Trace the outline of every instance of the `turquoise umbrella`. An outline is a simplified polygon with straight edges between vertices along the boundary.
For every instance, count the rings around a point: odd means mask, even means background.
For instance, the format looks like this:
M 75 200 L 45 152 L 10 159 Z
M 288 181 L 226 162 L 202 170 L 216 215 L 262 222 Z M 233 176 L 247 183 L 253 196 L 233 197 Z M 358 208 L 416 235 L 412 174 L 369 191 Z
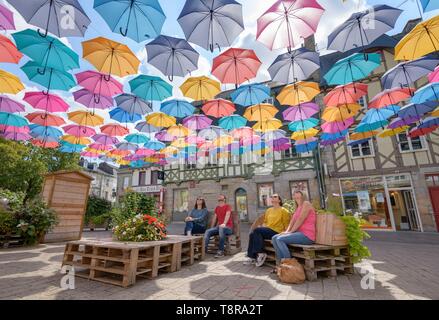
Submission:
M 310 129 L 318 125 L 319 124 L 319 120 L 315 118 L 311 118 L 309 119 L 292 122 L 288 125 L 289 130 L 294 132 L 298 131 L 302 131 Z
M 246 125 L 247 121 L 247 119 L 239 115 L 232 115 L 220 119 L 219 122 L 219 126 L 227 130 L 231 130 L 240 128 Z
M 325 74 L 324 78 L 328 85 L 342 85 L 357 81 L 363 79 L 369 75 L 370 73 L 381 65 L 381 55 L 377 53 L 364 54 L 362 53 L 356 53 L 335 63 L 333 67 Z
M 148 142 L 149 142 L 150 139 L 146 136 L 141 134 L 134 133 L 136 134 L 131 134 L 126 136 L 125 139 L 127 141 L 131 143 L 140 144 L 144 144 Z
M 87 145 L 76 144 L 72 144 L 68 142 L 62 140 L 58 143 L 60 143 L 60 146 L 59 151 L 65 153 L 78 153 L 82 151 L 86 146 Z
M 26 118 L 21 117 L 21 116 L 5 112 L 0 112 L 0 123 L 1 125 L 17 127 L 22 127 L 30 125 Z
M 372 131 L 379 129 L 383 129 L 390 123 L 386 120 L 381 120 L 383 121 L 369 122 L 363 122 L 359 124 L 358 125 L 355 129 L 354 132 L 361 133 Z
M 47 91 L 53 90 L 51 89 L 58 90 L 68 91 L 77 85 L 72 75 L 69 73 L 51 68 L 48 68 L 45 73 L 41 74 L 41 70 L 45 68 L 33 61 L 29 61 L 23 66 L 21 68 L 25 73 L 29 79 L 43 86 L 49 90 Z
M 145 148 L 150 149 L 157 151 L 162 149 L 166 147 L 167 146 L 163 143 L 158 141 L 148 141 L 144 146 Z
M 172 100 L 162 103 L 162 104 L 160 108 L 160 111 L 167 114 L 168 115 L 173 116 L 179 118 L 183 118 L 185 117 L 193 114 L 195 110 L 195 107 L 190 103 L 186 101 L 182 100 Z
M 79 58 L 77 54 L 59 40 L 50 36 L 43 38 L 36 31 L 29 29 L 12 34 L 18 49 L 42 67 L 40 71 L 43 75 L 47 68 L 51 68 L 63 71 L 79 68 Z
M 148 101 L 162 101 L 172 96 L 173 92 L 173 87 L 165 81 L 159 77 L 153 76 L 141 75 L 129 81 L 130 88 L 132 93 L 141 98 Z

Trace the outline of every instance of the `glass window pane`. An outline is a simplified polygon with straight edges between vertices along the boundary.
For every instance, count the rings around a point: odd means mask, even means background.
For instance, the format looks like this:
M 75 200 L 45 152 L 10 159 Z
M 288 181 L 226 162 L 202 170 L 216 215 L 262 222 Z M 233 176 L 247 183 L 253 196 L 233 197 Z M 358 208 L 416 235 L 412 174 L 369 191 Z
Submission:
M 418 136 L 417 138 L 413 138 L 411 139 L 412 143 L 413 150 L 419 150 L 423 148 L 423 146 L 420 138 Z
M 274 193 L 274 187 L 273 183 L 265 183 L 263 184 L 259 184 L 257 185 L 258 189 L 258 206 L 261 207 L 268 207 L 272 205 L 271 199 L 271 195 Z
M 410 148 L 410 144 L 407 142 L 402 142 L 400 143 L 401 151 L 408 151 L 412 150 Z

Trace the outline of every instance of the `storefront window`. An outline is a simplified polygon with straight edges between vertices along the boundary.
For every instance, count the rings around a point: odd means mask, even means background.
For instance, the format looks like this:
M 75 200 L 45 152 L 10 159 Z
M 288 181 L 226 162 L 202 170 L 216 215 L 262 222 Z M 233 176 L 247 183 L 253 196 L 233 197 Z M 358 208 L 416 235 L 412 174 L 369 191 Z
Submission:
M 177 189 L 179 190 L 174 190 L 174 207 L 173 209 L 174 213 L 184 213 L 188 211 L 188 190 L 186 189 Z
M 258 189 L 258 206 L 264 208 L 264 207 L 268 207 L 272 205 L 271 196 L 274 192 L 274 187 L 273 183 L 265 183 L 263 184 L 259 184 L 257 185 Z

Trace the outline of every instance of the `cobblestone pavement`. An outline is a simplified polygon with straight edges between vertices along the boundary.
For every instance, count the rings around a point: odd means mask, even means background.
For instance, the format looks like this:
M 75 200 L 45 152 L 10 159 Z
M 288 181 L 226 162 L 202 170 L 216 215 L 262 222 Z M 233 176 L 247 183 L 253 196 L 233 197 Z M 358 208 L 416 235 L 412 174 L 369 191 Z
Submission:
M 381 233 L 372 233 L 372 238 L 366 242 L 374 256 L 356 267 L 356 273 L 352 275 L 343 275 L 333 279 L 320 279 L 314 282 L 306 282 L 300 285 L 288 285 L 280 283 L 274 275 L 270 275 L 268 267 L 243 266 L 244 252 L 218 260 L 208 255 L 206 260 L 189 267 L 185 267 L 179 272 L 161 275 L 154 280 L 138 280 L 135 286 L 126 289 L 77 277 L 74 290 L 64 290 L 60 288 L 61 273 L 60 268 L 64 248 L 64 244 L 46 244 L 28 248 L 0 249 L 0 299 L 227 299 L 363 299 L 439 299 L 439 234 L 431 233 Z M 375 290 L 362 290 L 361 285 L 362 276 L 359 272 L 362 266 L 373 266 L 375 273 Z M 109 236 L 109 232 L 84 232 L 84 238 L 104 238 Z M 184 226 L 176 223 L 170 227 L 170 234 L 181 234 Z M 248 226 L 243 226 L 242 236 L 248 233 Z

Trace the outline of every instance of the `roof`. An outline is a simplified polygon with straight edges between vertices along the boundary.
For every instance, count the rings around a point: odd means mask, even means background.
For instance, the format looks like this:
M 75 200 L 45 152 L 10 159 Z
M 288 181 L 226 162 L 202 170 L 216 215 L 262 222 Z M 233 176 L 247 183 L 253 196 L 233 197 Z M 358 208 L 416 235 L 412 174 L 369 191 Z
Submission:
M 46 177 L 62 175 L 71 174 L 77 174 L 85 178 L 91 180 L 89 181 L 94 180 L 94 178 L 88 174 L 81 170 L 60 170 L 62 171 L 52 172 L 45 175 Z

